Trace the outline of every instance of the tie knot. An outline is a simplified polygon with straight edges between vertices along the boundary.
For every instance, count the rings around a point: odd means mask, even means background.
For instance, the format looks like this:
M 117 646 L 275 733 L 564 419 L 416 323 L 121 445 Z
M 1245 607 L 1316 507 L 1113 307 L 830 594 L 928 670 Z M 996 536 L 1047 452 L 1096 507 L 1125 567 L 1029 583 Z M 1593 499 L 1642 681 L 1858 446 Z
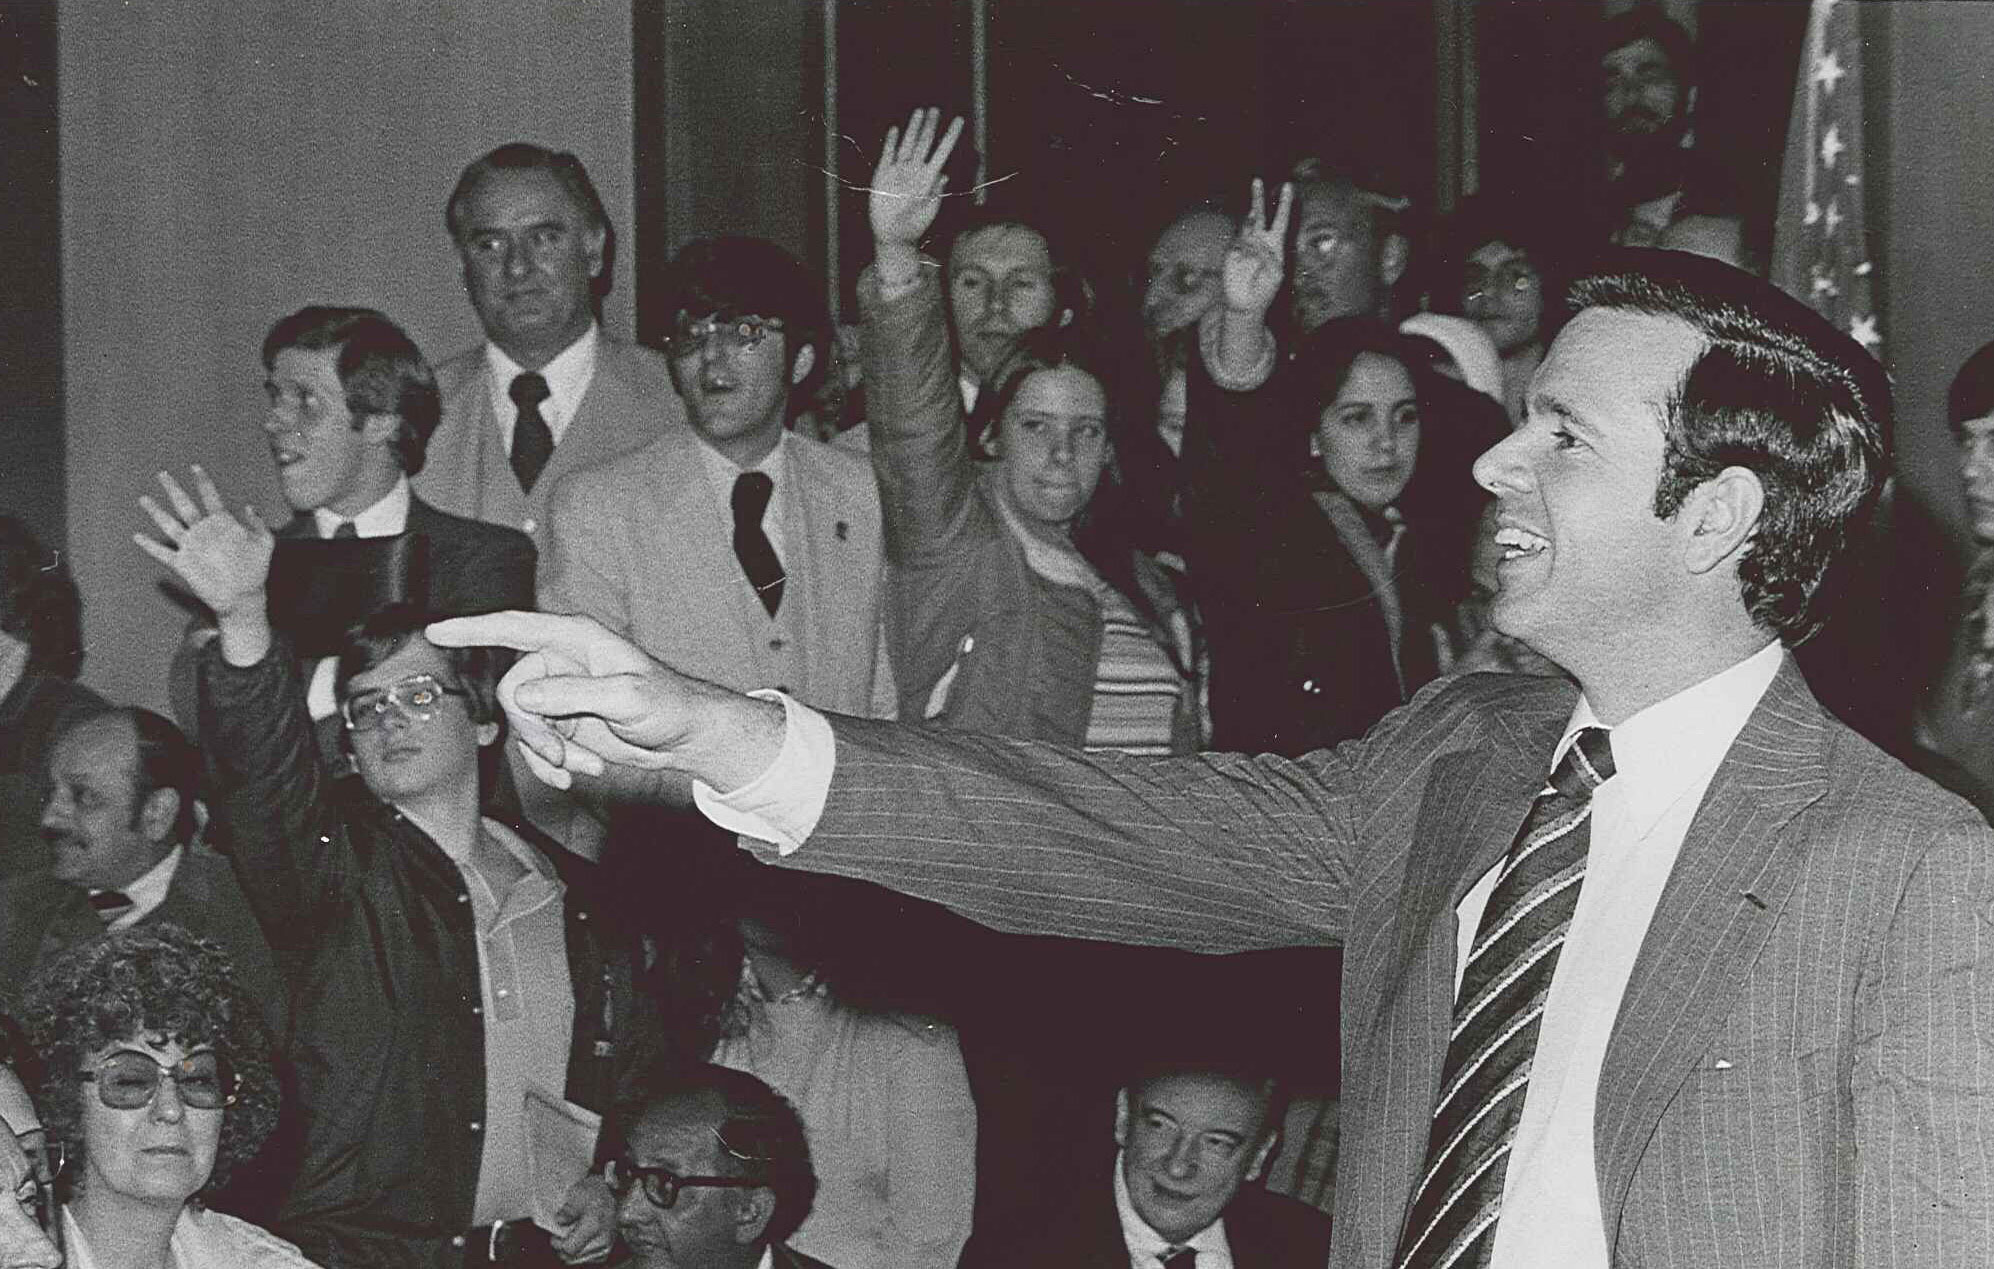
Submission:
M 761 471 L 746 471 L 737 477 L 732 494 L 732 508 L 737 519 L 758 524 L 772 497 L 773 487 L 772 477 Z
M 1198 1253 L 1194 1248 L 1174 1246 L 1166 1249 L 1159 1258 L 1162 1269 L 1195 1269 Z
M 532 409 L 549 398 L 551 391 L 544 376 L 537 372 L 526 372 L 518 375 L 512 380 L 508 390 L 511 400 L 522 409 Z
M 114 921 L 132 908 L 134 902 L 125 893 L 113 890 L 100 890 L 89 892 L 88 902 L 102 921 L 108 924 Z
M 1580 730 L 1550 778 L 1551 787 L 1568 797 L 1583 797 L 1613 777 L 1616 771 L 1607 728 L 1588 727 Z
M 331 537 L 336 540 L 347 540 L 358 539 L 357 528 L 353 521 L 347 520 L 338 523 Z

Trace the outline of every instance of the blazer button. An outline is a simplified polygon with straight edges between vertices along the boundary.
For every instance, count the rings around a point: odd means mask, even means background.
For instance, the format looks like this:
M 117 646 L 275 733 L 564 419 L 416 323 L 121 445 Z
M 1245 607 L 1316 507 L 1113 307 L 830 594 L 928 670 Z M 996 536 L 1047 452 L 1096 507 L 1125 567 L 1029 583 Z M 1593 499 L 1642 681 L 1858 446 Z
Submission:
M 472 1121 L 469 1125 L 470 1131 L 474 1133 L 482 1132 L 482 1121 Z
M 522 531 L 530 535 L 537 529 L 537 521 L 533 518 L 529 517 L 522 522 Z
M 470 899 L 467 893 L 460 892 L 456 899 L 460 904 L 469 903 Z
M 787 644 L 782 637 L 774 637 L 770 639 L 769 646 L 772 650 L 779 651 L 783 650 Z
M 464 1235 L 460 1234 L 452 1237 L 450 1243 L 453 1248 L 461 1248 L 465 1246 L 466 1240 Z

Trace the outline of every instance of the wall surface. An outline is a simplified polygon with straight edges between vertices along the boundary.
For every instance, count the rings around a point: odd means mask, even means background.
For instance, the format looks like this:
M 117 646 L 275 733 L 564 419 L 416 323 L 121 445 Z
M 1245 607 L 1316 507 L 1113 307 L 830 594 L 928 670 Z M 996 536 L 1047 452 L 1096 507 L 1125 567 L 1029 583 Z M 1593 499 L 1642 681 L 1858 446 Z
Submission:
M 116 4 L 74 0 L 59 9 L 62 247 L 70 547 L 88 606 L 86 680 L 115 699 L 156 704 L 184 616 L 157 590 L 162 571 L 129 541 L 145 520 L 133 503 L 158 470 L 203 462 L 233 500 L 281 509 L 259 422 L 262 414 L 260 339 L 275 318 L 313 301 L 377 306 L 402 323 L 435 361 L 479 338 L 442 222 L 442 205 L 462 165 L 496 143 L 525 138 L 579 153 L 618 224 L 631 218 L 631 9 L 628 0 L 270 0 L 250 6 L 164 0 Z M 628 330 L 631 288 L 626 257 L 606 309 L 610 328 Z

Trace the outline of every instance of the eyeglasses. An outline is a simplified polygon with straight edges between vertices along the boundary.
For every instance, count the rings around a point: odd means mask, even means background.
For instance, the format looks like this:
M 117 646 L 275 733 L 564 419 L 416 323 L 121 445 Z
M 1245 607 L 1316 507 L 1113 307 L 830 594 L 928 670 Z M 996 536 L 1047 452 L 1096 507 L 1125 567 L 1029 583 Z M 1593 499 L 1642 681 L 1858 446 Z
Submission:
M 781 319 L 747 315 L 729 317 L 713 314 L 698 320 L 691 320 L 682 316 L 674 332 L 666 338 L 667 350 L 674 356 L 689 356 L 701 350 L 711 341 L 717 341 L 720 348 L 730 353 L 748 352 L 758 348 L 771 331 L 780 332 L 786 328 Z
M 769 1185 L 766 1180 L 745 1177 L 681 1176 L 666 1168 L 641 1166 L 626 1158 L 616 1158 L 606 1161 L 603 1167 L 603 1178 L 613 1194 L 620 1198 L 641 1180 L 645 1196 L 649 1202 L 660 1209 L 669 1210 L 674 1206 L 681 1190 L 692 1187 L 735 1188 L 760 1188 Z
M 95 1069 L 82 1072 L 81 1079 L 97 1083 L 99 1101 L 107 1108 L 125 1110 L 142 1108 L 154 1102 L 162 1079 L 171 1079 L 183 1104 L 194 1109 L 220 1109 L 234 1102 L 237 1081 L 224 1059 L 214 1051 L 201 1051 L 167 1067 L 147 1054 L 134 1050 L 121 1050 L 106 1057 Z
M 1481 270 L 1469 278 L 1463 293 L 1464 302 L 1471 303 L 1507 292 L 1522 293 L 1539 284 L 1541 279 L 1538 270 L 1526 261 L 1514 258 L 1490 270 Z
M 371 732 L 383 726 L 389 713 L 396 712 L 407 720 L 426 723 L 434 718 L 445 697 L 469 697 L 464 689 L 446 686 L 432 674 L 413 675 L 384 689 L 366 690 L 349 696 L 341 705 L 341 714 L 347 729 L 356 732 Z
M 1219 270 L 1188 263 L 1180 262 L 1164 266 L 1152 265 L 1148 272 L 1148 281 L 1152 284 L 1162 279 L 1167 279 L 1169 287 L 1180 296 L 1190 296 L 1196 294 L 1219 275 Z

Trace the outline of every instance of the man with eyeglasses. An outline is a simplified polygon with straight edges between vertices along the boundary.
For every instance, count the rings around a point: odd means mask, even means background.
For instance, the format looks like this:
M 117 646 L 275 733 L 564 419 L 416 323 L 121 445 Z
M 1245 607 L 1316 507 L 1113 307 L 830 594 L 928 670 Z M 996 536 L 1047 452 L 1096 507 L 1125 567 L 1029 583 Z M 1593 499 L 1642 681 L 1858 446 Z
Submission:
M 667 354 L 690 427 L 668 431 L 643 450 L 577 473 L 558 486 L 538 581 L 544 610 L 591 615 L 656 656 L 742 690 L 779 687 L 819 706 L 866 716 L 891 717 L 895 700 L 880 628 L 884 563 L 878 492 L 867 460 L 787 429 L 824 375 L 830 325 L 819 279 L 775 244 L 747 237 L 719 237 L 691 242 L 670 263 L 660 285 L 674 319 Z
M 296 1176 L 275 1226 L 325 1264 L 455 1269 L 464 1265 L 581 1263 L 606 1257 L 613 1241 L 613 1202 L 599 1178 L 550 1194 L 528 1165 L 525 1093 L 534 1086 L 604 1112 L 656 1033 L 648 1001 L 636 992 L 637 948 L 597 907 L 592 866 L 533 831 L 494 815 L 481 761 L 503 731 L 494 697 L 495 661 L 429 645 L 413 613 L 383 612 L 346 642 L 335 689 L 358 779 L 333 779 L 310 732 L 296 660 L 272 636 L 264 591 L 273 538 L 258 522 L 228 514 L 211 480 L 195 471 L 196 500 L 163 476 L 166 505 L 144 503 L 165 541 L 140 541 L 218 615 L 220 637 L 202 653 L 199 688 L 216 810 L 229 835 L 236 872 L 290 979 L 296 1019 L 292 1043 L 302 1142 Z
M 603 1164 L 603 1178 L 618 1197 L 618 1228 L 632 1255 L 631 1269 L 825 1269 L 822 1263 L 783 1245 L 808 1215 L 817 1185 L 801 1120 L 788 1102 L 753 1075 L 706 1064 L 654 1079 L 641 1095 L 618 1107 L 624 1149 Z
M 1378 188 L 1379 182 L 1361 180 L 1314 157 L 1297 162 L 1289 176 L 1296 190 L 1294 260 L 1291 272 L 1290 313 L 1296 334 L 1307 334 L 1331 319 L 1356 316 L 1392 316 L 1393 289 L 1407 270 L 1412 247 L 1402 219 L 1409 206 L 1408 199 Z

